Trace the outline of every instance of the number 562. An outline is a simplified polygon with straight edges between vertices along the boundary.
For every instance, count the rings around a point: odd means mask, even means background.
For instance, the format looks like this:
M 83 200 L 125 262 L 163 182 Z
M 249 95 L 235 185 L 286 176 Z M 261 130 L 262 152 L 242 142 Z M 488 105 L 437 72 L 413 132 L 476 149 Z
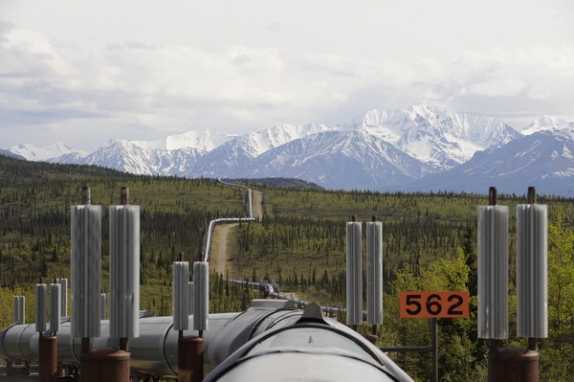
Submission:
M 400 318 L 469 318 L 468 292 L 460 291 L 450 291 L 448 292 L 400 292 Z

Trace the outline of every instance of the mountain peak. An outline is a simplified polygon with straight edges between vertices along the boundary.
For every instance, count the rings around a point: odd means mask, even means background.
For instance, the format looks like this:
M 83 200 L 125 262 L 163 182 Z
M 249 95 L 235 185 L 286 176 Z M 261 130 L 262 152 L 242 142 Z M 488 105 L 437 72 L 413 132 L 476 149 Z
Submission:
M 516 138 L 521 134 L 501 121 L 488 117 L 454 112 L 444 109 L 422 105 L 413 105 L 409 107 L 389 111 L 377 109 L 370 110 L 359 120 L 355 120 L 354 124 L 355 128 L 366 129 L 371 134 L 392 143 L 395 147 L 424 162 L 434 166 L 451 168 L 468 160 L 478 151 L 483 150 L 494 145 L 500 146 Z
M 393 185 L 407 191 L 412 182 L 428 173 L 430 177 L 418 185 L 427 189 L 463 186 L 471 192 L 478 191 L 482 184 L 498 183 L 497 187 L 508 187 L 517 182 L 513 174 L 525 175 L 520 170 L 528 166 L 534 185 L 554 191 L 550 182 L 560 178 L 565 184 L 574 180 L 574 124 L 549 116 L 538 117 L 529 127 L 533 134 L 524 135 L 503 122 L 488 116 L 460 113 L 420 104 L 398 109 L 372 109 L 351 123 L 342 125 L 324 125 L 319 123 L 275 125 L 255 132 L 237 136 L 209 131 L 190 131 L 155 141 L 114 140 L 92 152 L 81 155 L 61 143 L 40 149 L 26 143 L 11 150 L 33 161 L 48 158 L 50 162 L 100 165 L 131 173 L 173 175 L 188 177 L 214 177 L 247 178 L 286 176 L 312 181 L 332 189 L 360 188 L 373 189 Z
M 536 119 L 523 129 L 522 128 L 521 133 L 525 135 L 530 135 L 540 131 L 555 131 L 567 129 L 570 130 L 574 130 L 574 123 L 565 121 L 554 116 L 545 115 L 536 118 Z
M 32 144 L 26 143 L 22 143 L 9 149 L 13 153 L 22 156 L 28 160 L 37 161 L 44 161 L 64 155 L 72 153 L 77 151 L 70 148 L 65 144 L 61 142 L 58 142 L 51 145 L 43 147 L 38 147 Z

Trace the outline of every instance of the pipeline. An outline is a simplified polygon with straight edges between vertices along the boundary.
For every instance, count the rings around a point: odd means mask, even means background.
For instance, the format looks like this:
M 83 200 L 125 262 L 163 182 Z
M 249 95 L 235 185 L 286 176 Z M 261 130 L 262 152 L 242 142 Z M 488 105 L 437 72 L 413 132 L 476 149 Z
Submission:
M 267 338 L 272 335 L 270 330 L 281 330 L 278 334 L 281 339 L 285 335 L 283 331 L 295 326 L 300 329 L 302 324 L 314 320 L 315 326 L 305 328 L 304 332 L 317 340 L 327 333 L 328 342 L 321 344 L 326 355 L 330 350 L 336 354 L 349 352 L 351 348 L 347 342 L 355 343 L 357 354 L 347 354 L 346 357 L 363 358 L 366 351 L 370 356 L 369 366 L 391 375 L 390 380 L 407 381 L 411 380 L 385 355 L 361 336 L 335 320 L 319 317 L 320 313 L 310 320 L 308 313 L 296 308 L 290 302 L 278 300 L 253 300 L 251 308 L 243 312 L 209 314 L 209 331 L 204 331 L 206 370 L 229 361 L 230 357 L 240 348 L 255 338 L 263 335 Z M 131 373 L 135 378 L 177 378 L 177 346 L 178 332 L 173 329 L 173 317 L 158 317 L 142 314 L 140 318 L 140 337 L 130 339 Z M 37 362 L 39 353 L 38 334 L 33 323 L 26 325 L 13 325 L 0 332 L 0 355 L 10 361 Z M 67 367 L 78 367 L 80 363 L 81 339 L 71 337 L 70 322 L 67 318 L 61 325 L 58 334 L 58 364 Z M 101 337 L 92 338 L 92 348 L 114 348 L 117 344 L 117 339 L 109 338 L 109 321 L 102 322 Z M 184 332 L 184 336 L 196 336 L 198 332 L 191 330 Z M 284 367 L 292 367 L 292 362 L 286 359 Z M 285 341 L 285 349 L 291 348 L 291 341 Z M 321 311 L 317 305 L 311 304 L 312 308 Z M 189 316 L 191 328 L 194 316 Z M 341 345 L 338 350 L 334 348 L 337 344 Z
M 217 224 L 228 223 L 232 223 L 253 222 L 257 219 L 253 217 L 252 190 L 245 186 L 228 183 L 224 182 L 220 179 L 218 179 L 218 182 L 224 185 L 242 188 L 246 190 L 248 195 L 248 217 L 232 218 L 221 218 L 215 219 L 210 221 L 208 228 L 205 246 L 204 255 L 204 260 L 209 261 L 211 242 L 212 235 L 214 229 Z
M 368 354 L 368 361 L 355 364 L 355 369 L 363 367 L 391 376 L 386 380 L 411 381 L 387 356 L 357 333 L 335 320 L 322 317 L 319 305 L 311 304 L 303 311 L 294 307 L 292 303 L 279 300 L 253 300 L 251 308 L 243 312 L 213 314 L 209 315 L 210 330 L 204 333 L 205 345 L 205 365 L 208 370 L 224 363 L 228 367 L 233 354 L 245 345 L 257 338 L 263 337 L 267 339 L 277 335 L 278 344 L 283 346 L 285 351 L 292 349 L 293 343 L 285 336 L 286 330 L 303 329 L 307 340 L 315 338 L 314 343 L 320 346 L 320 354 L 357 359 L 362 359 Z M 178 331 L 173 330 L 173 318 L 169 316 L 159 317 L 142 314 L 140 320 L 140 336 L 130 340 L 131 366 L 131 374 L 137 378 L 176 378 L 178 355 L 177 349 Z M 13 325 L 0 332 L 0 355 L 10 361 L 37 362 L 39 353 L 38 334 L 33 323 L 25 325 Z M 58 364 L 67 367 L 78 367 L 80 363 L 81 339 L 71 337 L 70 320 L 64 319 L 58 333 Z M 101 337 L 92 339 L 92 348 L 111 348 L 117 346 L 117 339 L 109 338 L 109 321 L 102 320 Z M 293 368 L 293 363 L 286 358 L 283 368 Z M 184 332 L 184 336 L 196 336 L 198 332 L 191 330 Z M 317 369 L 326 370 L 320 366 L 322 358 L 317 358 Z M 325 357 L 325 362 L 332 361 L 333 357 Z M 189 316 L 191 328 L 194 316 Z M 319 341 L 324 337 L 326 342 Z
M 229 279 L 228 281 L 235 284 L 244 285 L 248 286 L 250 288 L 257 289 L 263 292 L 266 298 L 270 297 L 275 299 L 289 301 L 299 308 L 303 308 L 311 303 L 305 300 L 301 300 L 285 294 L 279 293 L 277 285 L 272 281 L 270 282 L 266 281 L 254 282 L 245 280 Z M 347 312 L 346 308 L 335 306 L 321 306 L 322 312 L 331 315 L 336 315 Z M 363 318 L 366 322 L 367 316 L 367 311 L 362 311 Z

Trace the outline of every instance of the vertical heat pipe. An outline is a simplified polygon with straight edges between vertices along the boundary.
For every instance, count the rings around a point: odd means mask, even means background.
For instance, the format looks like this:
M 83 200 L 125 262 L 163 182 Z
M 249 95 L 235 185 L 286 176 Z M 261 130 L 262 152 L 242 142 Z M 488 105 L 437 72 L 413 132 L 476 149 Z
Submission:
M 193 303 L 194 305 L 193 310 L 194 314 L 193 323 L 193 330 L 198 330 L 200 338 L 203 331 L 208 329 L 209 299 L 209 263 L 205 261 L 198 261 L 193 263 L 194 291 Z
M 25 296 L 14 296 L 13 299 L 13 323 L 16 324 L 25 324 Z
M 517 336 L 528 338 L 548 338 L 548 289 L 547 238 L 548 226 L 546 205 L 540 205 L 530 202 L 529 204 L 517 205 L 516 209 L 517 227 L 517 261 L 516 265 L 517 287 Z
M 60 330 L 61 316 L 61 284 L 57 283 L 52 283 L 50 286 L 50 332 L 54 333 Z
M 110 206 L 109 212 L 110 220 L 110 337 L 123 339 L 139 337 L 139 305 L 140 301 L 139 288 L 139 281 L 140 229 L 140 208 L 136 205 L 130 205 L 126 203 L 118 206 Z M 128 192 L 124 187 L 121 193 Z
M 508 271 L 509 267 L 508 246 L 508 206 L 496 206 L 494 201 L 491 206 L 478 206 L 478 320 L 478 337 L 488 339 L 508 339 Z
M 61 291 L 61 316 L 64 317 L 68 317 L 68 306 L 67 302 L 68 294 L 68 279 L 66 278 L 62 278 L 60 279 Z
M 367 322 L 375 327 L 383 324 L 383 229 L 382 222 L 376 222 L 373 216 L 373 222 L 367 222 L 366 228 L 367 240 Z
M 189 262 L 181 260 L 181 257 L 180 260 L 173 263 L 173 273 L 172 296 L 173 329 L 178 331 L 183 330 L 188 330 L 189 328 L 189 293 Z
M 352 221 L 347 223 L 346 227 L 347 235 L 347 254 L 346 252 L 347 276 L 346 294 L 347 300 L 347 324 L 353 326 L 361 325 L 363 321 L 362 308 L 362 226 L 360 222 L 355 222 L 355 217 L 353 216 Z
M 46 331 L 47 313 L 47 284 L 40 282 L 42 283 L 37 284 L 35 289 L 36 295 L 36 320 L 35 325 L 36 331 L 41 333 Z
M 71 266 L 72 294 L 72 337 L 86 339 L 100 336 L 101 329 L 100 318 L 100 299 L 99 295 L 101 287 L 101 206 L 86 205 L 71 206 Z

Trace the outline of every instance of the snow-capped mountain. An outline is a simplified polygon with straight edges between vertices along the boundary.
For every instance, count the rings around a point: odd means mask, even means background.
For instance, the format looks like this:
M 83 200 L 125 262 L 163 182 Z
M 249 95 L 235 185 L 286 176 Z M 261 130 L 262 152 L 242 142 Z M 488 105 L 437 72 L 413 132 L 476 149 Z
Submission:
M 280 175 L 288 177 L 302 178 L 327 188 L 338 189 L 375 189 L 382 186 L 404 184 L 432 172 L 432 168 L 428 165 L 405 153 L 379 137 L 370 135 L 363 129 L 339 130 L 334 130 L 321 133 L 296 140 L 266 152 L 254 160 L 251 167 L 250 177 L 271 177 Z
M 557 193 L 556 188 L 565 189 L 568 182 L 574 184 L 574 123 L 547 116 L 538 118 L 520 132 L 506 124 L 493 118 L 459 113 L 425 106 L 413 106 L 405 109 L 367 111 L 365 115 L 350 122 L 332 126 L 315 123 L 303 125 L 280 125 L 243 135 L 191 131 L 156 141 L 110 141 L 107 145 L 89 153 L 75 151 L 62 145 L 55 145 L 48 149 L 36 148 L 31 145 L 21 145 L 10 150 L 31 160 L 47 160 L 60 163 L 93 164 L 139 174 L 243 178 L 280 177 L 294 177 L 313 182 L 331 189 L 367 189 L 388 190 L 390 186 L 400 190 L 486 192 L 489 186 L 497 186 L 503 192 L 519 192 L 525 182 L 539 187 L 541 193 Z
M 157 148 L 147 149 L 140 142 L 124 141 L 117 140 L 110 142 L 108 146 L 102 147 L 91 153 L 85 156 L 78 155 L 78 153 L 72 153 L 47 160 L 53 163 L 71 163 L 89 165 L 97 165 L 135 174 L 148 175 L 178 175 L 186 172 L 186 169 L 194 166 L 198 158 L 205 154 L 204 151 L 194 148 L 182 148 L 174 150 L 161 149 Z
M 70 154 L 78 151 L 70 148 L 62 143 L 56 143 L 48 146 L 42 147 L 37 147 L 33 145 L 25 143 L 10 148 L 9 151 L 15 154 L 22 156 L 28 160 L 35 161 L 45 161 L 51 158 L 60 157 L 60 156 Z M 88 154 L 84 152 L 83 154 Z
M 441 170 L 453 168 L 470 159 L 476 152 L 491 147 L 499 147 L 520 136 L 516 130 L 502 122 L 489 117 L 466 115 L 442 109 L 423 106 L 413 106 L 409 108 L 393 110 L 389 112 L 384 110 L 370 110 L 360 121 L 353 123 L 356 127 L 365 129 L 372 135 L 377 135 L 391 143 L 397 148 L 422 161 Z
M 236 136 L 222 132 L 211 132 L 207 129 L 202 131 L 189 131 L 179 135 L 171 135 L 161 140 L 153 141 L 129 141 L 143 149 L 151 150 L 156 149 L 170 150 L 187 149 L 191 148 L 201 151 L 207 152 L 212 150 Z
M 305 125 L 291 125 L 287 124 L 276 126 L 256 132 L 233 138 L 215 149 L 209 152 L 198 161 L 197 166 L 187 171 L 182 175 L 189 176 L 196 176 L 197 173 L 204 176 L 215 177 L 238 177 L 246 177 L 253 169 L 251 162 L 258 157 L 270 150 L 296 140 L 305 138 L 326 131 L 336 130 L 338 128 L 313 123 Z
M 557 118 L 552 116 L 542 116 L 537 118 L 530 124 L 524 128 L 521 132 L 522 134 L 527 135 L 533 134 L 540 131 L 549 131 L 570 130 L 574 130 L 574 122 L 568 122 Z
M 541 130 L 513 141 L 502 147 L 489 149 L 478 153 L 469 161 L 449 171 L 431 177 L 427 176 L 408 185 L 402 189 L 410 191 L 443 191 L 487 193 L 490 186 L 496 186 L 501 193 L 522 195 L 526 193 L 529 186 L 536 186 L 538 193 L 551 195 L 574 196 L 574 129 L 553 131 L 548 129 Z
M 22 156 L 17 154 L 15 154 L 8 150 L 2 149 L 0 149 L 0 155 L 1 155 L 17 159 L 21 160 L 25 160 L 27 159 Z

